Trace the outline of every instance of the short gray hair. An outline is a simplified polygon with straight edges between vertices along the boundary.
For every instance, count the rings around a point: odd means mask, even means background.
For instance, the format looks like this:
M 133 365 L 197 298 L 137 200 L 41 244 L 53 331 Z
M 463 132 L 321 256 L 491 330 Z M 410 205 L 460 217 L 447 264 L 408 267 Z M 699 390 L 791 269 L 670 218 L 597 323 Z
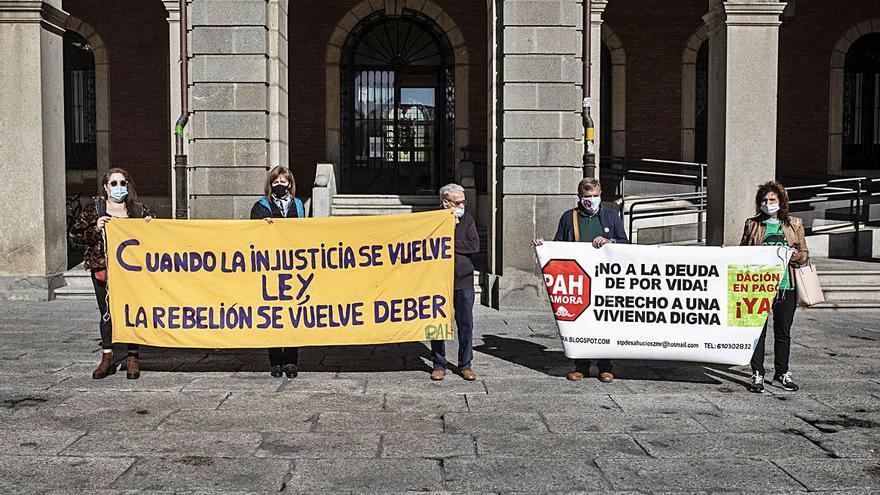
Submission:
M 598 179 L 590 177 L 586 177 L 581 180 L 578 185 L 578 193 L 585 191 L 596 189 L 601 189 L 601 185 Z
M 465 189 L 460 185 L 454 183 L 450 183 L 440 188 L 439 193 L 440 199 L 446 199 L 449 194 L 453 192 L 459 192 L 464 193 Z

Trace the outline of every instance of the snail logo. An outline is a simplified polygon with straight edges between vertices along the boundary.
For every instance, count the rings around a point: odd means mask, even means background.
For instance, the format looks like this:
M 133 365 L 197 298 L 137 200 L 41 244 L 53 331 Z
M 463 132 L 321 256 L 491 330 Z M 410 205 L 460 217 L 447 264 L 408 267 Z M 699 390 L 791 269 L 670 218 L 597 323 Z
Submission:
M 575 260 L 551 260 L 542 269 L 544 280 L 547 287 L 549 297 L 556 320 L 561 321 L 575 321 L 590 306 L 590 277 Z

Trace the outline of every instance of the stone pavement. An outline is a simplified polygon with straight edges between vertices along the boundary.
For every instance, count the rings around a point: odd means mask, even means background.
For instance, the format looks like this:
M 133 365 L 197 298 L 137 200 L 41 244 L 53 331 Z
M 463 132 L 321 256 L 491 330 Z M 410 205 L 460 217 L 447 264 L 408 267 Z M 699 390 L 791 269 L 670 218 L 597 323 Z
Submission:
M 269 377 L 264 350 L 222 351 L 143 349 L 143 378 L 134 382 L 120 373 L 103 380 L 90 379 L 99 348 L 95 304 L 86 300 L 45 303 L 1 303 L 0 308 L 0 493 L 279 493 L 524 492 L 664 493 L 723 492 L 756 493 L 880 493 L 880 313 L 799 311 L 795 321 L 792 368 L 802 392 L 788 393 L 773 387 L 762 396 L 745 391 L 748 371 L 738 367 L 662 362 L 618 362 L 616 382 L 603 385 L 593 378 L 572 384 L 563 377 L 568 368 L 552 321 L 542 314 L 505 314 L 477 307 L 476 382 L 466 382 L 453 374 L 440 384 L 428 381 L 427 348 L 421 343 L 362 347 L 311 348 L 301 351 L 301 376 L 293 381 Z

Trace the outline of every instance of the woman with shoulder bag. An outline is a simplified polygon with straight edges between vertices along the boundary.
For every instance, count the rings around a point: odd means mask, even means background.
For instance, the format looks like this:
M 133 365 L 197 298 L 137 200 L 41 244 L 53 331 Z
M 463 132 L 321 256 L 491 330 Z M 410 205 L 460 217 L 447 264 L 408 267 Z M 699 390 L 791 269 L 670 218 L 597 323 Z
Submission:
M 109 309 L 109 299 L 106 275 L 107 262 L 104 241 L 104 226 L 114 218 L 142 218 L 148 222 L 152 217 L 149 211 L 143 204 L 136 202 L 137 197 L 133 181 L 126 170 L 119 168 L 112 168 L 105 173 L 102 179 L 101 195 L 94 198 L 94 203 L 85 207 L 76 220 L 71 230 L 70 237 L 71 242 L 86 246 L 84 261 L 85 268 L 90 270 L 99 310 L 101 316 L 100 327 L 102 354 L 100 363 L 91 376 L 95 379 L 101 379 L 116 372 L 116 366 L 113 359 L 112 324 Z M 140 375 L 139 348 L 136 344 L 128 344 L 128 353 L 126 367 L 128 379 L 137 379 Z
M 264 188 L 264 197 L 261 198 L 252 206 L 250 219 L 262 219 L 271 224 L 274 218 L 305 218 L 303 202 L 294 196 L 296 189 L 293 174 L 287 167 L 277 166 L 269 171 Z M 285 375 L 289 378 L 295 378 L 298 374 L 298 349 L 295 347 L 269 348 L 270 374 L 274 377 L 279 378 Z
M 780 282 L 778 292 L 773 304 L 774 362 L 774 379 L 782 389 L 789 391 L 797 391 L 799 387 L 793 380 L 789 368 L 791 341 L 791 329 L 797 304 L 797 299 L 792 268 L 808 263 L 809 255 L 805 238 L 803 220 L 789 214 L 789 198 L 783 185 L 775 180 L 759 186 L 755 199 L 756 215 L 746 220 L 741 245 L 746 246 L 766 245 L 792 248 L 792 256 Z M 767 322 L 757 342 L 751 362 L 752 374 L 749 391 L 761 394 L 764 390 L 764 359 Z

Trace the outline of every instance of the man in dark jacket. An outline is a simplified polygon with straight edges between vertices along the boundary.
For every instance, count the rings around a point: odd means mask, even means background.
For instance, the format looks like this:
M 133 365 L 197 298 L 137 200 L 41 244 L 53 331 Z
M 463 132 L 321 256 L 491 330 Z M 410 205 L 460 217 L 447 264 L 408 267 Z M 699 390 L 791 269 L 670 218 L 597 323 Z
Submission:
M 472 347 L 473 335 L 473 307 L 475 300 L 475 294 L 473 282 L 474 271 L 471 256 L 479 252 L 480 242 L 473 216 L 465 212 L 466 201 L 463 187 L 456 184 L 448 184 L 440 189 L 441 208 L 454 211 L 456 219 L 455 236 L 454 287 L 453 304 L 459 344 L 458 365 L 462 378 L 469 381 L 476 380 L 476 375 L 472 368 L 473 351 Z M 432 359 L 435 365 L 430 379 L 437 381 L 441 380 L 446 376 L 448 364 L 445 355 L 445 340 L 431 341 Z
M 601 206 L 601 186 L 598 180 L 591 178 L 583 178 L 578 185 L 578 204 L 576 208 L 564 212 L 559 221 L 557 231 L 553 240 L 567 242 L 591 242 L 594 248 L 600 248 L 607 243 L 629 243 L 628 238 L 618 214 Z M 589 374 L 590 360 L 574 360 L 575 370 L 567 374 L 568 380 L 579 381 Z M 599 359 L 597 363 L 599 381 L 606 382 L 613 381 L 613 365 L 611 361 L 606 359 Z M 537 246 L 543 243 L 543 238 L 536 238 L 532 243 Z

